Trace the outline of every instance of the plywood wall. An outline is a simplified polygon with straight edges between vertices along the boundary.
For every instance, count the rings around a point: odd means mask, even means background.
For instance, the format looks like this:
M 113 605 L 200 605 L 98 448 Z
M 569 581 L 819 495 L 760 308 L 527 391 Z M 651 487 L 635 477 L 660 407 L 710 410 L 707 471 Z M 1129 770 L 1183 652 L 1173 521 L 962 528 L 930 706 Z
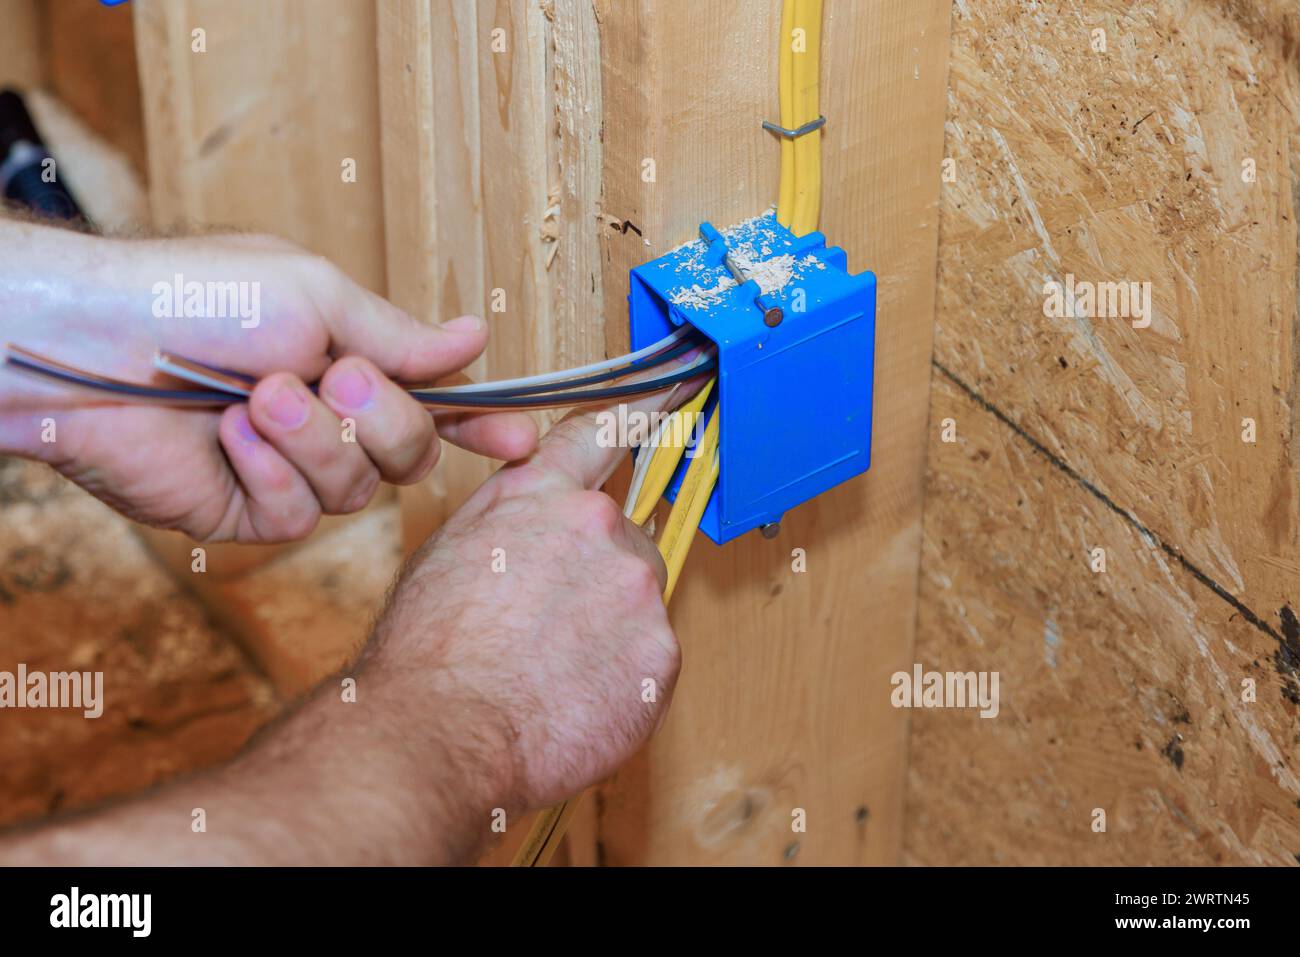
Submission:
M 946 146 L 952 181 L 945 183 L 917 662 L 931 669 L 1000 671 L 1001 711 L 993 720 L 958 710 L 914 714 L 906 845 L 909 859 L 923 863 L 1295 863 L 1300 852 L 1300 624 L 1300 322 L 1297 318 L 1297 219 L 1300 203 L 1300 14 L 1292 3 L 1094 0 L 1045 5 L 956 0 Z M 1044 315 L 1044 283 L 1075 281 L 1150 282 L 1154 308 L 1149 328 L 1124 319 Z M 1097 809 L 1106 813 L 1106 831 L 1094 831 Z

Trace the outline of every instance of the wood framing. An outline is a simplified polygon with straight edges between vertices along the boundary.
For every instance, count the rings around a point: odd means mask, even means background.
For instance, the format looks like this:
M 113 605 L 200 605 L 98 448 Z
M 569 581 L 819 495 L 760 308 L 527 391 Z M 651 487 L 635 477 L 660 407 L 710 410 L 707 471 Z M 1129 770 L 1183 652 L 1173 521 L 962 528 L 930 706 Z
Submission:
M 673 612 L 688 660 L 671 718 L 650 749 L 591 802 L 593 836 L 606 863 L 891 862 L 898 856 L 907 721 L 882 695 L 863 692 L 911 661 L 937 228 L 937 198 L 947 41 L 947 5 L 941 2 L 860 4 L 828 3 L 824 68 L 826 231 L 857 269 L 872 268 L 881 276 L 874 467 L 869 475 L 794 513 L 776 542 L 748 539 L 720 550 L 701 539 Z M 761 213 L 775 201 L 779 149 L 760 121 L 776 115 L 777 16 L 751 3 L 565 1 L 477 4 L 423 0 L 386 0 L 379 5 L 390 288 L 403 306 L 433 320 L 451 311 L 485 309 L 495 337 L 485 367 L 493 376 L 569 365 L 626 349 L 627 270 L 694 236 L 700 220 L 726 224 Z M 448 463 L 433 487 L 407 505 L 421 535 L 483 474 Z M 800 806 L 809 812 L 808 833 L 791 835 L 791 811 Z M 789 572 L 792 548 L 807 550 L 809 573 Z M 506 311 L 493 313 L 493 294 L 502 292 Z M 575 847 L 570 860 L 592 859 L 588 849 Z
M 271 232 L 325 255 L 363 284 L 382 294 L 386 287 L 380 163 L 377 58 L 374 5 L 351 0 L 133 0 L 148 147 L 150 187 L 155 221 L 161 228 L 201 224 Z M 355 182 L 344 176 L 344 162 L 355 161 Z
M 671 608 L 686 660 L 668 720 L 650 746 L 584 800 L 556 864 L 1292 864 L 1300 841 L 1300 167 L 1300 15 L 1294 0 L 1091 0 L 1055 14 L 1017 0 L 825 0 L 822 62 L 823 234 L 879 279 L 872 470 L 788 514 L 775 540 L 749 535 L 720 549 L 699 537 Z M 777 199 L 779 144 L 760 124 L 776 117 L 780 0 L 148 0 L 109 10 L 92 1 L 0 0 L 0 84 L 22 85 L 58 162 L 103 228 L 267 230 L 322 254 L 426 323 L 474 312 L 491 324 L 491 347 L 468 372 L 480 380 L 562 368 L 626 351 L 628 270 L 693 238 L 704 219 L 722 227 L 764 212 Z M 10 549 L 30 566 L 67 567 L 85 602 L 51 584 L 18 593 L 56 647 L 86 630 L 86 608 L 131 639 L 119 671 L 170 736 L 177 687 L 186 692 L 183 724 L 211 721 L 217 747 L 177 734 L 203 761 L 224 755 L 279 706 L 349 658 L 399 559 L 393 498 L 357 518 L 330 519 L 307 547 L 209 548 L 207 573 L 193 576 L 188 539 L 142 531 L 153 552 L 202 602 L 103 564 L 118 552 L 150 571 L 123 529 L 89 513 L 68 526 L 49 512 L 50 547 Z M 409 553 L 490 473 L 495 464 L 449 447 L 431 479 L 401 493 L 401 545 Z M 1000 675 L 996 721 L 968 709 L 894 709 L 891 676 L 922 669 Z M 1112 319 L 1043 309 L 1050 283 L 1150 283 L 1149 310 Z M 43 757 L 0 817 L 33 816 L 67 788 L 74 804 L 112 792 L 105 760 L 81 790 L 50 774 Z M 112 754 L 110 736 L 78 723 L 77 751 Z M 252 653 L 203 649 L 216 620 Z M 16 479 L 25 507 L 47 500 L 40 470 Z M 485 862 L 506 862 L 530 822 L 522 820 Z M 145 726 L 128 753 L 167 755 Z M 121 780 L 143 786 L 161 769 L 137 762 Z M 150 660 L 136 649 L 140 635 L 167 654 Z
M 492 332 L 489 350 L 470 373 L 507 377 L 551 366 L 559 340 L 552 321 L 554 299 L 546 258 L 554 239 L 551 208 L 552 168 L 547 18 L 537 3 L 482 4 L 467 0 L 379 0 L 383 148 L 390 257 L 388 267 L 394 302 L 431 323 L 472 312 L 488 319 Z M 425 485 L 404 492 L 404 540 L 413 548 L 491 471 L 490 463 L 446 447 L 442 467 Z
M 40 52 L 42 46 L 41 41 L 40 18 L 35 0 L 0 0 L 0 23 L 4 23 L 4 29 L 0 33 L 0 87 L 11 85 L 26 87 L 37 85 L 43 81 L 45 72 Z
M 721 548 L 698 541 L 671 611 L 686 658 L 668 721 L 642 758 L 617 775 L 605 794 L 599 826 L 605 864 L 885 864 L 899 860 L 908 719 L 888 703 L 889 674 L 912 663 L 931 337 L 949 5 L 941 0 L 827 3 L 822 70 L 825 198 L 821 227 L 832 243 L 847 248 L 852 269 L 872 268 L 880 278 L 872 471 L 789 514 L 775 541 L 750 536 Z M 694 237 L 701 219 L 726 224 L 763 212 L 776 198 L 778 144 L 759 125 L 776 114 L 778 7 L 736 3 L 601 2 L 605 109 L 604 210 L 621 228 L 605 230 L 607 338 L 616 349 L 624 340 L 627 268 Z M 792 573 L 792 549 L 806 552 L 807 573 Z M 807 833 L 792 830 L 797 808 L 806 811 Z M 653 182 L 642 176 L 646 159 L 655 162 Z
M 392 300 L 425 321 L 440 322 L 468 312 L 486 316 L 491 326 L 490 349 L 470 373 L 505 377 L 573 365 L 600 357 L 604 339 L 598 218 L 601 176 L 600 54 L 595 9 L 587 2 L 481 4 L 468 0 L 380 0 L 378 7 L 385 199 L 388 242 L 388 278 Z M 404 491 L 404 542 L 412 549 L 491 472 L 491 463 L 448 447 L 441 468 L 421 487 Z

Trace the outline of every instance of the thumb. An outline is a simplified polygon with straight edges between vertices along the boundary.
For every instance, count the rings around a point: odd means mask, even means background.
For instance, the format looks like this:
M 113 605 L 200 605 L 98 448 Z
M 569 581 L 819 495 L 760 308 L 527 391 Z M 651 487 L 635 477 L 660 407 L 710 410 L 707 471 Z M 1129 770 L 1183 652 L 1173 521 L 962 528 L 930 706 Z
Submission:
M 636 413 L 648 415 L 651 419 L 681 404 L 699 391 L 712 373 L 702 373 L 697 377 L 670 388 L 638 398 L 634 401 L 593 411 L 575 410 L 554 426 L 543 438 L 537 450 L 529 460 L 529 464 L 564 484 L 589 489 L 598 489 L 607 481 L 630 448 L 609 440 L 608 431 L 602 426 L 606 416 L 618 416 L 629 422 Z
M 485 349 L 488 337 L 487 322 L 476 316 L 462 316 L 441 324 L 426 324 L 338 272 L 328 302 L 320 302 L 321 314 L 331 338 L 331 352 L 334 356 L 359 355 L 371 360 L 384 374 L 397 381 L 410 384 L 428 384 L 463 368 L 475 360 Z

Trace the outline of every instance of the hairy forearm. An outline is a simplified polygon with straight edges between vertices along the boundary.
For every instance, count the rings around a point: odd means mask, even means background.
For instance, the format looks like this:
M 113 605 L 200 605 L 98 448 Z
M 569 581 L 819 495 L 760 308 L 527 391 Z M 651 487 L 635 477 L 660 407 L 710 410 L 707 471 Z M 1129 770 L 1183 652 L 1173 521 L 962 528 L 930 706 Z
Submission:
M 345 701 L 338 680 L 328 682 L 291 714 L 260 734 L 238 759 L 227 766 L 171 784 L 140 798 L 16 832 L 0 839 L 0 863 L 36 865 L 136 865 L 213 864 L 286 865 L 453 864 L 471 862 L 489 835 L 494 786 L 481 770 L 491 762 L 483 752 L 482 723 L 473 703 L 460 699 L 449 681 L 436 710 L 440 717 L 435 732 L 402 725 L 408 707 L 396 671 L 391 679 L 378 667 L 359 674 L 355 701 Z

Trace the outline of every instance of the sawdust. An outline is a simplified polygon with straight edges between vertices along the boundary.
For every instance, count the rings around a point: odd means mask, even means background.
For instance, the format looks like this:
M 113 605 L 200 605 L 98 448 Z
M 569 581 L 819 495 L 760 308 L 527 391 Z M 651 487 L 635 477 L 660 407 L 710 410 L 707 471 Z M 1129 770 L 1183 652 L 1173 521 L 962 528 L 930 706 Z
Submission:
M 727 243 L 733 262 L 744 277 L 757 283 L 763 296 L 781 293 L 792 283 L 804 279 L 812 269 L 825 270 L 825 263 L 809 252 L 800 257 L 788 252 L 774 254 L 773 243 L 775 239 L 774 211 L 770 211 L 720 230 Z M 708 246 L 703 239 L 695 239 L 677 247 L 668 254 L 680 256 L 676 269 L 699 277 L 702 281 L 673 291 L 669 297 L 671 304 L 706 310 L 721 302 L 738 284 L 724 265 L 710 266 L 706 261 Z
M 730 290 L 736 287 L 737 283 L 729 275 L 720 278 L 715 286 L 706 289 L 697 284 L 675 290 L 670 296 L 670 301 L 675 305 L 704 309 L 716 304 L 722 300 Z

